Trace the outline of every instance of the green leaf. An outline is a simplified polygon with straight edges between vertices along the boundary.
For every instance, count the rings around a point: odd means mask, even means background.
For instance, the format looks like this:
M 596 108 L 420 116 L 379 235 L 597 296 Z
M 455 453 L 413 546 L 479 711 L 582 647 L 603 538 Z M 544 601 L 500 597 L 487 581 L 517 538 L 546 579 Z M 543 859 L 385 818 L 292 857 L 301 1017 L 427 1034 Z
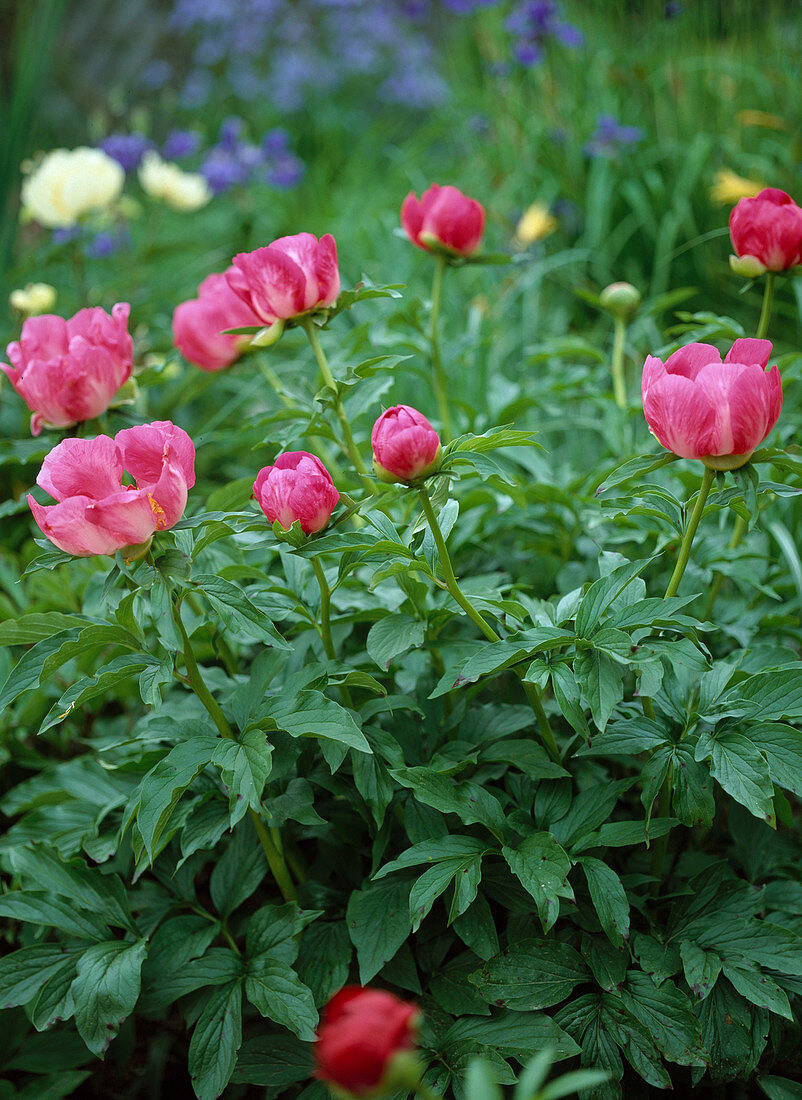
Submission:
M 62 669 L 66 662 L 83 653 L 99 646 L 123 646 L 137 652 L 140 648 L 140 642 L 127 631 L 118 626 L 93 624 L 84 628 L 77 637 L 64 640 L 58 649 L 49 655 L 43 664 L 41 677 L 43 681 Z
M 641 480 L 644 474 L 669 464 L 677 460 L 678 456 L 672 453 L 661 452 L 657 455 L 645 455 L 627 461 L 616 467 L 603 479 L 603 483 L 596 489 L 596 497 L 616 486 L 631 480 Z
M 631 971 L 628 976 L 627 986 L 621 993 L 623 1004 L 643 1026 L 666 1058 L 681 1065 L 692 1066 L 705 1066 L 700 1049 L 700 1025 L 693 1013 L 689 1000 L 668 978 L 658 988 L 649 976 L 639 971 Z
M 580 862 L 585 873 L 592 901 L 603 929 L 612 944 L 616 947 L 622 947 L 629 938 L 630 922 L 629 902 L 620 879 L 612 869 L 600 860 L 589 857 L 581 857 Z
M 77 965 L 77 975 L 71 989 L 75 1007 L 75 1020 L 79 1033 L 89 1049 L 97 1056 L 102 1058 L 123 1021 L 132 1013 L 139 996 L 142 964 L 147 952 L 147 941 L 142 940 L 136 943 L 117 941 L 95 944 L 82 953 Z
M 693 758 L 689 749 L 679 744 L 674 750 L 672 763 L 673 771 L 673 796 L 672 807 L 675 814 L 681 823 L 687 826 L 701 825 L 707 828 L 711 827 L 715 814 L 715 801 L 711 777 L 708 769 Z
M 491 959 L 469 976 L 469 981 L 476 986 L 484 999 L 490 1004 L 502 1006 L 519 1011 L 546 1008 L 556 1004 L 568 997 L 578 983 L 587 980 L 588 970 L 581 956 L 567 944 L 532 939 L 513 944 L 505 951 Z
M 111 689 L 150 666 L 161 666 L 161 661 L 154 657 L 140 653 L 121 655 L 105 665 L 93 676 L 83 678 L 66 690 L 48 713 L 38 730 L 40 734 L 63 721 L 80 704 L 109 693 Z
M 649 558 L 639 560 L 620 566 L 591 584 L 580 603 L 575 618 L 576 633 L 582 637 L 591 637 L 590 632 L 600 621 L 608 608 L 629 589 L 628 595 L 632 595 L 632 599 L 625 599 L 624 603 L 633 603 L 641 598 L 643 585 L 633 584 L 639 576 L 647 567 L 653 559 Z
M 422 922 L 429 913 L 434 902 L 447 889 L 453 880 L 455 884 L 454 900 L 449 913 L 449 923 L 469 906 L 476 896 L 481 876 L 481 855 L 472 855 L 439 861 L 435 866 L 431 867 L 416 881 L 411 890 L 409 900 L 412 931 L 416 932 Z
M 582 746 L 576 751 L 575 756 L 609 756 L 636 755 L 645 751 L 651 751 L 668 742 L 668 736 L 657 722 L 644 717 L 640 717 L 632 719 L 617 720 L 612 727 L 608 725 L 604 732 L 594 737 L 591 745 Z
M 758 673 L 734 685 L 719 701 L 718 707 L 724 714 L 753 717 L 763 722 L 802 718 L 802 669 L 793 668 Z
M 771 778 L 774 783 L 792 792 L 798 798 L 802 798 L 802 731 L 792 726 L 777 722 L 760 722 L 746 727 L 742 732 L 758 748 L 767 761 Z
M 465 1096 L 470 1100 L 503 1100 L 504 1094 L 498 1082 L 494 1066 L 484 1058 L 474 1057 L 469 1061 L 464 1080 Z
M 411 788 L 415 799 L 444 813 L 456 813 L 464 824 L 482 824 L 498 835 L 505 830 L 506 821 L 499 801 L 488 790 L 469 780 L 455 783 L 447 776 L 426 767 L 394 768 L 389 773 L 402 787 Z
M 261 729 L 252 729 L 239 736 L 237 740 L 217 740 L 211 762 L 220 767 L 222 779 L 228 793 L 230 817 L 232 827 L 240 821 L 249 808 L 258 813 L 261 807 L 261 799 L 265 784 L 272 770 L 272 748 Z
M 704 1000 L 711 992 L 722 969 L 722 960 L 715 952 L 704 950 L 694 943 L 686 940 L 680 943 L 680 950 L 685 978 L 692 991 L 700 1000 Z
M 212 901 L 220 916 L 227 916 L 252 895 L 264 879 L 267 873 L 265 854 L 250 821 L 242 821 L 234 830 L 230 842 L 214 867 L 209 884 Z
M 510 868 L 535 901 L 544 931 L 548 931 L 554 924 L 559 914 L 559 897 L 573 899 L 573 893 L 566 879 L 571 868 L 571 860 L 549 832 L 538 832 L 526 837 L 516 849 L 504 846 L 502 852 Z
M 395 955 L 411 931 L 409 904 L 410 883 L 392 881 L 385 883 L 370 883 L 360 891 L 353 892 L 348 903 L 346 918 L 350 938 L 356 949 L 361 984 L 366 985 Z
M 189 1048 L 188 1066 L 193 1088 L 199 1100 L 216 1100 L 226 1088 L 235 1067 L 238 1051 L 242 1042 L 242 996 L 241 981 L 237 980 L 212 991 L 194 1029 Z
M 249 599 L 243 590 L 231 582 L 212 574 L 197 574 L 192 581 L 202 592 L 219 616 L 221 620 L 235 635 L 250 639 L 256 637 L 271 645 L 284 650 L 291 650 L 292 646 L 284 640 L 269 617 Z
M 480 1043 L 506 1057 L 524 1061 L 537 1051 L 550 1047 L 552 1061 L 575 1056 L 580 1050 L 570 1037 L 546 1013 L 506 1009 L 489 1016 L 468 1015 L 454 1022 L 443 1038 L 443 1047 L 452 1043 Z
M 235 1084 L 250 1084 L 264 1086 L 272 1090 L 285 1088 L 289 1085 L 305 1080 L 311 1076 L 313 1069 L 310 1044 L 301 1042 L 292 1034 L 284 1032 L 266 1035 L 258 1035 L 244 1041 L 239 1052 L 234 1073 L 231 1080 Z
M 318 1005 L 324 1003 L 347 982 L 353 950 L 345 921 L 340 920 L 335 922 L 317 921 L 306 930 L 301 941 L 296 969 L 300 978 L 312 991 Z
M 725 791 L 757 817 L 769 823 L 773 829 L 777 827 L 773 803 L 773 787 L 767 763 L 753 743 L 742 734 L 731 730 L 726 730 L 714 736 L 710 733 L 703 733 L 700 737 L 694 754 L 697 762 L 710 757 L 710 772 Z
M 603 653 L 594 650 L 581 653 L 574 661 L 573 668 L 584 697 L 590 709 L 596 728 L 603 732 L 614 708 L 623 698 L 622 670 L 619 663 Z
M 278 728 L 295 737 L 310 737 L 350 747 L 366 753 L 373 751 L 351 712 L 316 690 L 303 690 L 290 700 L 275 697 L 270 700 L 270 717 Z
M 52 898 L 36 893 L 16 890 L 0 897 L 0 915 L 11 919 L 60 929 L 69 935 L 84 939 L 101 941 L 107 938 L 109 930 L 105 922 L 95 914 L 82 912 L 76 909 L 74 903 Z
M 802 1100 L 802 1083 L 773 1075 L 758 1077 L 757 1082 L 764 1093 L 770 1100 Z
M 392 660 L 399 655 L 423 644 L 425 629 L 424 623 L 408 615 L 397 613 L 385 617 L 373 624 L 367 636 L 366 647 L 369 657 L 382 669 L 389 670 Z
M 33 944 L 13 952 L 0 959 L 0 1010 L 26 1004 L 34 997 L 45 982 L 62 967 L 65 961 L 66 949 L 62 944 Z
M 211 734 L 198 731 L 198 735 L 177 744 L 150 771 L 142 780 L 129 805 L 127 816 L 131 819 L 135 816 L 137 825 L 150 862 L 154 860 L 158 843 L 178 801 L 197 776 L 212 760 L 220 739 Z
M 0 624 L 0 646 L 21 645 L 29 645 L 71 629 L 86 627 L 89 621 L 82 617 L 55 612 L 25 614 L 17 619 L 8 619 Z
M 768 976 L 762 973 L 757 966 L 751 965 L 746 959 L 737 964 L 726 959 L 723 964 L 723 972 L 738 992 L 753 1004 L 790 1020 L 794 1019 L 786 992 Z
M 288 1028 L 302 1040 L 310 1041 L 314 1039 L 318 1016 L 311 990 L 301 982 L 294 970 L 270 951 L 247 959 L 246 967 L 245 991 L 248 999 L 262 1015 Z

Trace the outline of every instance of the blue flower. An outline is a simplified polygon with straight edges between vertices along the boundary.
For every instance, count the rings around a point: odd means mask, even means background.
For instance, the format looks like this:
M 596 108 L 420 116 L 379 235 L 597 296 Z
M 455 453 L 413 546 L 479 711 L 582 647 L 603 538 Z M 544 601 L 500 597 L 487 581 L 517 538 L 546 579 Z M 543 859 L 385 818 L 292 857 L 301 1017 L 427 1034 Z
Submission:
M 618 123 L 614 116 L 607 114 L 601 114 L 598 118 L 595 132 L 585 145 L 583 150 L 587 156 L 592 158 L 603 157 L 610 159 L 617 159 L 620 155 L 623 148 L 636 144 L 643 140 L 645 136 L 644 132 L 641 128 L 633 126 L 625 126 Z
M 137 168 L 146 152 L 153 147 L 153 142 L 143 134 L 138 133 L 123 134 L 119 133 L 110 135 L 100 143 L 100 148 L 109 156 L 118 162 L 127 173 Z

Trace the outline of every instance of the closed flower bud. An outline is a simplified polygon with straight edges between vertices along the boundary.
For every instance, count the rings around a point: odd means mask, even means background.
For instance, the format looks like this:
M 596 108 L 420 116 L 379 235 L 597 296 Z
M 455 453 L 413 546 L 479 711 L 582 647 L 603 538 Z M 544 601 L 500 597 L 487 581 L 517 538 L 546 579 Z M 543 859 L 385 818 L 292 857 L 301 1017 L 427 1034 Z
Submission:
M 29 283 L 22 289 L 17 289 L 11 292 L 9 299 L 9 303 L 12 308 L 25 315 L 34 316 L 49 312 L 55 305 L 57 293 L 54 287 L 45 283 Z
M 782 271 L 802 264 L 802 211 L 787 193 L 775 188 L 766 188 L 753 198 L 742 198 L 732 210 L 729 221 L 730 234 L 737 257 L 755 261 L 769 271 Z
M 480 202 L 465 195 L 455 187 L 432 184 L 419 200 L 412 191 L 405 199 L 401 209 L 401 224 L 410 241 L 421 249 L 456 257 L 469 257 L 480 247 L 485 225 L 485 211 Z
M 20 340 L 9 344 L 6 350 L 12 365 L 0 364 L 14 388 L 32 412 L 31 432 L 38 436 L 43 426 L 66 427 L 99 416 L 112 404 L 115 396 L 132 374 L 133 343 L 127 329 L 130 307 L 126 302 L 113 306 L 111 316 L 99 307 L 83 309 L 69 320 L 53 315 L 30 317 L 23 324 Z
M 23 181 L 21 192 L 22 207 L 27 215 L 48 228 L 68 228 L 73 226 L 85 215 L 92 211 L 107 209 L 119 199 L 124 185 L 125 173 L 119 163 L 99 149 L 80 147 L 72 150 L 58 149 L 48 153 Z
M 119 550 L 127 557 L 140 556 L 148 547 L 155 532 L 171 528 L 183 515 L 189 489 L 194 485 L 195 449 L 187 433 L 167 420 L 121 430 L 114 439 L 101 435 L 91 440 L 70 438 L 57 445 L 46 457 L 36 482 L 58 502 L 50 506 L 42 506 L 29 494 L 27 499 L 35 520 L 48 539 L 65 552 L 76 556 L 113 555 Z M 123 473 L 129 474 L 135 484 L 122 485 Z
M 334 995 L 325 1007 L 314 1046 L 315 1076 L 324 1081 L 337 1093 L 360 1098 L 378 1097 L 401 1087 L 407 1092 L 421 1075 L 412 1053 L 416 1043 L 415 1031 L 420 1012 L 416 1005 L 401 1000 L 389 992 L 355 987 L 346 987 Z
M 439 436 L 426 417 L 414 408 L 400 404 L 387 410 L 375 421 L 371 438 L 374 457 L 373 468 L 377 477 L 384 482 L 410 482 L 424 478 L 436 472 L 441 462 L 442 451 Z
M 600 300 L 602 305 L 610 314 L 623 320 L 627 320 L 633 316 L 639 307 L 642 299 L 639 290 L 628 282 L 617 282 L 607 286 L 600 294 Z
M 782 388 L 778 367 L 766 368 L 773 345 L 768 340 L 740 339 L 735 342 L 723 361 L 716 347 L 702 343 L 692 343 L 678 350 L 664 362 L 650 355 L 644 364 L 642 384 L 644 414 L 650 430 L 664 447 L 682 457 L 701 460 L 706 466 L 716 469 L 735 469 L 745 464 L 776 423 L 782 407 Z
M 206 179 L 198 173 L 188 173 L 183 171 L 175 164 L 163 161 L 156 152 L 151 151 L 145 154 L 138 172 L 140 183 L 144 191 L 153 198 L 160 200 L 173 209 L 182 212 L 192 212 L 205 206 L 213 196 Z
M 278 321 L 285 321 L 334 305 L 340 290 L 340 281 L 336 243 L 329 233 L 318 239 L 310 233 L 300 233 L 278 239 L 267 246 L 251 252 L 236 255 L 226 277 L 231 288 L 265 325 L 271 325 Z
M 318 532 L 327 525 L 339 500 L 339 494 L 327 469 L 317 457 L 305 451 L 280 453 L 273 465 L 261 469 L 254 484 L 254 496 L 270 523 L 278 523 L 287 532 L 296 520 L 306 536 Z
M 174 311 L 172 324 L 174 344 L 188 361 L 206 371 L 219 371 L 233 364 L 251 344 L 251 337 L 227 334 L 225 330 L 261 325 L 261 321 L 231 289 L 226 278 L 227 273 L 210 275 L 199 285 L 197 298 L 181 303 Z

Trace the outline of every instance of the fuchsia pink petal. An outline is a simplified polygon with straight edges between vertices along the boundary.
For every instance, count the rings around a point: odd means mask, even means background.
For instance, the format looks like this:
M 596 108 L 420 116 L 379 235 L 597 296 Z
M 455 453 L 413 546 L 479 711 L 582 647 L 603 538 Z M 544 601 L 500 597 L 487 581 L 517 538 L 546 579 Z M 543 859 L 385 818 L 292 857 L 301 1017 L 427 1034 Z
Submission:
M 7 353 L 12 365 L 0 364 L 17 392 L 33 413 L 31 424 L 33 434 L 39 434 L 43 426 L 65 427 L 97 417 L 108 408 L 118 391 L 131 376 L 133 357 L 133 344 L 127 329 L 130 305 L 118 302 L 110 315 L 98 307 L 82 310 L 69 320 L 50 315 L 28 318 L 24 323 L 20 340 L 7 345 Z
M 261 325 L 263 321 L 230 287 L 227 276 L 235 270 L 230 267 L 226 273 L 209 275 L 198 287 L 198 297 L 181 303 L 174 311 L 172 327 L 174 344 L 188 361 L 206 371 L 221 370 L 233 364 L 241 355 L 249 342 L 247 337 L 227 335 L 225 330 Z
M 691 344 L 674 353 L 665 363 L 650 355 L 644 365 L 642 383 L 644 414 L 650 429 L 663 446 L 682 457 L 700 459 L 713 468 L 736 468 L 745 463 L 777 422 L 782 406 L 781 380 L 777 366 L 765 370 L 773 346 L 767 340 L 741 339 L 734 343 L 723 363 L 717 350 L 709 345 Z
M 482 239 L 485 223 L 485 212 L 481 203 L 465 195 L 455 187 L 432 184 L 419 201 L 413 192 L 404 199 L 401 210 L 401 224 L 410 241 L 423 250 L 444 252 L 450 255 L 465 257 L 472 255 L 478 248 Z
M 440 460 L 441 446 L 438 434 L 424 415 L 410 406 L 400 405 L 386 410 L 376 421 L 372 430 L 371 440 L 374 456 L 374 471 L 382 481 L 412 481 L 435 472 Z
M 802 211 L 787 193 L 775 188 L 766 188 L 754 197 L 742 198 L 732 210 L 729 221 L 730 232 L 735 253 L 739 257 L 754 256 L 767 270 L 782 271 L 802 264 Z
M 318 240 L 312 234 L 302 233 L 277 239 L 272 244 L 249 253 L 241 253 L 234 257 L 233 268 L 226 276 L 230 287 L 265 325 L 294 318 L 306 313 L 333 305 L 340 291 L 336 244 L 330 233 Z
M 317 457 L 305 451 L 283 453 L 277 457 L 274 464 L 260 470 L 254 484 L 254 495 L 270 523 L 278 522 L 286 531 L 297 521 L 306 535 L 313 534 L 323 529 L 329 522 L 331 515 L 339 500 L 339 495 L 327 469 Z
M 172 527 L 183 514 L 189 488 L 194 484 L 194 446 L 186 433 L 167 420 L 124 430 L 114 438 L 99 436 L 92 440 L 66 439 L 45 458 L 37 482 L 59 502 L 50 506 L 39 505 L 30 495 L 28 501 L 36 522 L 47 537 L 65 552 L 80 556 L 99 554 L 113 555 L 116 551 L 147 544 L 155 532 Z M 122 485 L 124 471 L 134 479 L 135 485 Z

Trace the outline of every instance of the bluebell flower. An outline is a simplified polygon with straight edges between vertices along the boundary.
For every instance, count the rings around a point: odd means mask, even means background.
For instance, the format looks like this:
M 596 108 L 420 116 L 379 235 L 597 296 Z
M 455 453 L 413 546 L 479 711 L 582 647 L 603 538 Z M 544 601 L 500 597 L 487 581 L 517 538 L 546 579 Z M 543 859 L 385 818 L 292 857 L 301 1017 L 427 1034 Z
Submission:
M 162 154 L 165 159 L 173 161 L 182 159 L 192 156 L 199 150 L 201 142 L 201 134 L 194 130 L 176 130 L 169 131 L 162 150 Z
M 144 134 L 138 133 L 123 134 L 119 133 L 110 135 L 101 142 L 99 146 L 105 153 L 119 163 L 127 173 L 138 167 L 145 152 L 154 147 L 152 142 Z
M 613 115 L 603 114 L 598 117 L 596 129 L 594 133 L 582 149 L 590 158 L 603 157 L 610 159 L 615 159 L 619 157 L 623 148 L 636 144 L 643 140 L 645 136 L 644 131 L 640 127 L 620 125 Z
M 264 178 L 269 185 L 282 190 L 291 189 L 299 184 L 305 173 L 305 167 L 304 162 L 294 155 L 290 153 L 281 156 L 275 160 L 267 163 L 264 174 Z
M 561 19 L 560 6 L 552 0 L 524 0 L 517 4 L 505 21 L 505 27 L 514 37 L 512 48 L 513 55 L 518 62 L 527 67 L 539 64 L 542 59 L 544 46 L 550 38 L 575 49 L 583 44 L 584 39 L 579 29 Z

